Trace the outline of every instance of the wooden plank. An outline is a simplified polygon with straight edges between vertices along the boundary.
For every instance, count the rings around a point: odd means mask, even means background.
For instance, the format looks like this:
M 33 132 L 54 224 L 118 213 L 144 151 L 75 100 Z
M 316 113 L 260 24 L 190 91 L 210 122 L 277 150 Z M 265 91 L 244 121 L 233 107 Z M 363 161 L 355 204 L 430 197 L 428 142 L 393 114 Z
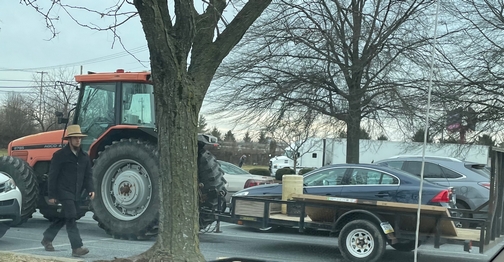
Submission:
M 456 228 L 457 234 L 456 236 L 443 236 L 443 238 L 457 240 L 465 240 L 480 241 L 480 230 L 476 229 L 460 228 Z
M 286 216 L 288 215 L 280 214 L 271 214 L 270 217 L 270 219 L 273 219 L 284 220 L 298 222 L 300 221 L 300 217 Z M 312 222 L 312 221 L 309 217 L 305 217 L 305 222 Z
M 334 205 L 343 206 L 366 205 L 386 207 L 390 210 L 398 209 L 413 210 L 415 213 L 419 205 L 415 204 L 393 202 L 378 201 L 355 199 L 351 198 L 333 197 L 303 194 L 295 194 L 291 196 L 295 200 L 306 202 L 316 202 L 320 203 L 329 204 L 334 203 Z M 430 205 L 421 205 L 422 212 L 424 212 L 436 214 L 441 213 L 445 213 L 447 209 L 443 207 Z
M 320 203 L 333 205 L 349 210 L 357 208 L 361 208 L 365 209 L 366 206 L 371 207 L 380 211 L 388 211 L 400 214 L 405 214 L 405 216 L 401 216 L 401 222 L 400 227 L 402 230 L 413 231 L 416 227 L 416 219 L 406 216 L 406 214 L 417 214 L 418 204 L 399 203 L 395 202 L 377 201 L 362 200 L 358 199 L 337 197 L 332 197 L 303 194 L 297 194 L 292 196 L 294 200 L 310 203 Z M 441 217 L 451 217 L 447 208 L 437 206 L 425 205 L 420 205 L 421 209 L 420 224 L 420 231 L 424 233 L 434 233 L 436 229 L 436 221 L 434 217 L 430 217 L 427 215 L 437 215 Z M 306 206 L 306 214 L 315 222 L 332 222 L 339 216 L 346 211 L 341 209 L 341 213 L 336 213 L 335 209 L 320 207 L 314 207 Z M 442 219 L 440 223 L 441 234 L 447 236 L 457 236 L 456 228 L 453 221 Z M 394 216 L 381 216 L 392 223 L 394 220 Z

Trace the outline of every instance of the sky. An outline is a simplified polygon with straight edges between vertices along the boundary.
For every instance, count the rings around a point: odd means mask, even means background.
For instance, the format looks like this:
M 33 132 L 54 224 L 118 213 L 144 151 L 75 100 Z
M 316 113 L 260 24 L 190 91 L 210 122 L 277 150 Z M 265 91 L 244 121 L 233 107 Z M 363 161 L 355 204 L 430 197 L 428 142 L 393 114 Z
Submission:
M 36 84 L 33 79 L 40 79 L 41 73 L 63 68 L 79 73 L 82 65 L 83 74 L 89 71 L 98 72 L 111 72 L 121 68 L 127 71 L 140 71 L 149 70 L 149 56 L 144 33 L 138 16 L 130 20 L 118 28 L 117 33 L 121 37 L 124 49 L 117 40 L 114 44 L 114 34 L 109 31 L 97 31 L 80 26 L 69 17 L 62 9 L 56 8 L 54 14 L 59 16 L 59 20 L 54 23 L 59 35 L 49 41 L 53 34 L 46 26 L 45 18 L 31 7 L 26 6 L 18 1 L 2 1 L 0 12 L 0 101 L 4 99 L 8 91 L 25 92 L 32 92 L 33 88 L 26 88 Z M 110 25 L 113 21 L 100 18 L 87 12 L 79 12 L 75 10 L 70 13 L 83 23 L 91 23 L 103 26 Z M 114 4 L 117 1 L 105 0 L 99 1 L 86 1 L 86 8 L 102 11 Z M 220 123 L 207 114 L 208 127 L 217 126 L 223 134 L 236 126 L 226 122 Z M 124 48 L 133 53 L 135 57 L 127 53 Z M 127 10 L 135 10 L 132 5 Z M 200 113 L 205 114 L 205 106 Z M 39 0 L 40 4 L 49 2 Z M 244 131 L 236 130 L 235 134 Z M 42 7 L 47 9 L 48 5 Z

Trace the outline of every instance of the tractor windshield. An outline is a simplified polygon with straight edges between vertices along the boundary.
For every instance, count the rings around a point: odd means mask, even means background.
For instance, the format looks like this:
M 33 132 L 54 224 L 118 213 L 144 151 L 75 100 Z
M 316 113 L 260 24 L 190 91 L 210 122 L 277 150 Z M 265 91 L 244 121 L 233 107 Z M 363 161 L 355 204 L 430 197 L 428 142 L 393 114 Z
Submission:
M 78 116 L 77 123 L 81 126 L 82 132 L 88 135 L 82 142 L 82 146 L 84 150 L 87 150 L 94 140 L 106 131 L 109 127 L 115 123 L 115 114 L 114 110 L 115 106 L 116 83 L 91 83 L 83 85 L 83 91 Z
M 153 87 L 151 84 L 139 83 L 123 83 L 122 106 L 121 123 L 126 124 L 137 125 L 151 127 L 155 127 L 155 113 Z

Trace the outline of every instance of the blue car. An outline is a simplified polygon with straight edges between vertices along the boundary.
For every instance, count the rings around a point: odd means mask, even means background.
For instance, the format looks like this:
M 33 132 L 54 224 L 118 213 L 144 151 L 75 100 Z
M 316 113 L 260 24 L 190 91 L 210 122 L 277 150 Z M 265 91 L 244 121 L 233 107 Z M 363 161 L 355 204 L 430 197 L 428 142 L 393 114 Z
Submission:
M 396 202 L 417 204 L 419 198 L 420 178 L 404 171 L 388 167 L 371 164 L 335 164 L 314 170 L 305 174 L 303 179 L 304 185 L 304 194 L 362 199 L 368 200 Z M 451 207 L 453 202 L 451 188 L 425 181 L 423 182 L 422 204 Z M 243 196 L 276 198 L 280 199 L 282 194 L 282 184 L 269 184 L 267 185 L 256 186 L 236 192 L 233 196 Z

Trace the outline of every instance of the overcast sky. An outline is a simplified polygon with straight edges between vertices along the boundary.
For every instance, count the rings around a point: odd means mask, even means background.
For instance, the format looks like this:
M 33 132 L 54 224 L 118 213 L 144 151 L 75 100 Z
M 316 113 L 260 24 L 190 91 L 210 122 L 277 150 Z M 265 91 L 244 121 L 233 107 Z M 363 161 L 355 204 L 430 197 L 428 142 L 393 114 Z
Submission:
M 6 92 L 14 90 L 20 92 L 32 91 L 28 88 L 19 88 L 13 89 L 8 87 L 25 87 L 36 84 L 32 82 L 35 76 L 39 79 L 41 71 L 47 72 L 60 68 L 68 68 L 78 73 L 82 64 L 84 74 L 88 71 L 101 72 L 110 72 L 120 68 L 129 71 L 135 71 L 150 70 L 148 61 L 149 57 L 144 33 L 143 33 L 139 17 L 134 18 L 117 29 L 125 47 L 133 53 L 142 63 L 125 52 L 124 48 L 117 42 L 113 45 L 113 33 L 109 31 L 96 31 L 77 25 L 62 9 L 56 9 L 60 19 L 54 23 L 59 34 L 53 39 L 47 40 L 53 36 L 51 32 L 46 26 L 44 17 L 32 8 L 19 3 L 19 1 L 2 1 L 0 12 L 0 98 L 5 96 Z M 71 13 L 82 23 L 94 23 L 103 26 L 111 24 L 111 20 L 101 19 L 87 12 L 76 12 L 75 10 Z M 117 1 L 103 0 L 99 1 L 86 2 L 86 7 L 102 11 Z M 210 126 L 218 125 L 222 132 L 235 128 L 227 123 L 219 123 L 210 116 L 206 116 Z M 37 1 L 44 4 L 50 1 Z M 128 10 L 135 10 L 131 5 Z M 204 107 L 201 113 L 205 113 Z

